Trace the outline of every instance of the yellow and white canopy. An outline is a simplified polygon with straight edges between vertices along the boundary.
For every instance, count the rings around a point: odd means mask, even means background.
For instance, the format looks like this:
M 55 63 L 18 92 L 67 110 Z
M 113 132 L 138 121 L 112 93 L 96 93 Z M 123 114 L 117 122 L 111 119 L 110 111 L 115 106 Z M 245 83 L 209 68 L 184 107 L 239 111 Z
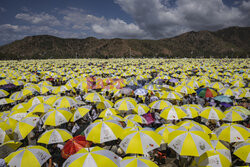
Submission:
M 9 92 L 5 91 L 4 89 L 0 89 L 0 98 L 5 97 L 9 95 Z
M 125 119 L 127 119 L 143 124 L 147 124 L 147 120 L 143 117 L 139 115 L 135 114 L 130 114 L 126 116 Z
M 104 110 L 100 113 L 99 117 L 101 118 L 108 117 L 112 115 L 116 115 L 120 113 L 115 109 L 113 108 L 108 108 Z
M 65 96 L 64 97 L 60 97 L 55 101 L 53 105 L 55 106 L 53 107 L 62 108 L 68 108 L 73 107 L 77 105 L 77 102 L 74 98 Z
M 123 158 L 120 164 L 121 167 L 158 167 L 158 165 L 156 165 L 156 164 L 145 157 L 126 157 L 124 158 Z
M 250 133 L 248 129 L 242 125 L 233 123 L 228 123 L 230 124 L 225 123 L 217 129 L 215 131 L 216 135 L 218 136 L 219 140 L 222 140 L 230 143 L 237 142 L 245 141 L 249 136 L 250 138 Z
M 16 126 L 14 130 L 14 132 L 17 136 L 19 140 L 22 140 L 23 139 L 36 127 L 37 123 L 40 119 L 38 116 L 34 115 L 30 115 L 28 116 L 27 116 L 21 120 L 22 121 L 17 122 Z
M 46 113 L 53 108 L 52 106 L 45 103 L 41 103 L 33 105 L 29 110 L 29 113 Z
M 250 143 L 245 142 L 241 144 L 236 147 L 234 153 L 232 154 L 234 154 L 242 160 L 247 163 L 250 163 Z
M 12 153 L 7 157 L 5 158 L 5 162 L 6 160 L 8 166 L 23 167 L 31 166 L 34 167 L 39 167 L 43 165 L 51 156 L 48 150 L 45 148 L 41 146 L 26 146 L 28 147 L 23 147 Z
M 71 134 L 71 133 L 64 129 L 54 129 L 46 131 L 39 137 L 39 138 L 37 142 L 39 143 L 50 144 L 61 143 L 68 140 L 73 137 Z
M 87 94 L 83 97 L 86 101 L 91 102 L 101 102 L 105 101 L 105 98 L 103 96 L 96 92 L 92 93 L 89 93 Z
M 223 145 L 220 141 L 216 140 L 215 141 L 211 141 L 213 146 L 213 149 L 209 151 L 206 152 L 199 157 L 195 157 L 194 161 L 192 165 L 197 166 L 209 166 L 214 167 L 212 166 L 225 167 L 230 167 L 231 165 L 231 154 L 229 149 Z
M 145 114 L 150 110 L 148 106 L 144 104 L 137 104 L 135 108 L 133 109 L 135 113 L 136 112 L 138 115 L 142 115 Z
M 72 116 L 73 114 L 69 111 L 61 109 L 54 109 L 48 112 L 42 117 L 42 121 L 44 122 L 44 125 L 57 126 L 68 122 Z
M 99 147 L 92 147 L 90 148 L 84 148 L 79 151 L 75 154 L 71 156 L 63 163 L 63 167 L 74 167 L 78 166 L 85 167 L 101 167 L 105 166 L 110 167 L 119 167 L 121 158 L 112 152 Z
M 229 110 L 224 112 L 225 115 L 225 119 L 224 117 L 223 120 L 232 122 L 237 121 L 242 121 L 247 119 L 248 117 L 247 115 L 240 111 L 234 110 Z
M 174 105 L 169 107 L 163 108 L 165 109 L 161 111 L 160 117 L 161 117 L 167 120 L 178 120 L 187 116 L 187 115 L 184 111 L 184 109 L 178 106 Z
M 156 129 L 155 131 L 163 137 L 164 143 L 167 143 L 168 142 L 168 138 L 169 134 L 170 133 L 177 129 L 178 127 L 178 126 L 171 124 L 163 124 L 163 125 Z
M 213 107 L 207 107 L 205 108 L 201 111 L 200 116 L 207 119 L 216 120 L 220 120 L 224 118 L 225 116 L 225 115 L 220 109 Z
M 0 128 L 0 144 L 6 142 L 10 140 L 9 136 L 7 135 L 4 129 Z
M 199 156 L 206 152 L 207 151 L 211 150 L 212 148 L 211 142 L 208 135 L 202 131 L 197 130 L 196 128 L 191 128 L 195 130 L 192 130 L 188 128 L 181 128 L 179 131 L 178 129 L 170 133 L 168 139 L 168 146 L 175 150 L 179 155 L 188 156 Z
M 73 122 L 74 122 L 82 118 L 83 117 L 90 111 L 91 107 L 92 106 L 83 106 L 78 108 L 76 108 L 78 109 L 74 112 L 72 117 L 70 121 Z
M 84 131 L 85 137 L 86 135 L 86 140 L 91 141 L 95 143 L 102 143 L 118 139 L 123 131 L 123 129 L 119 123 L 118 121 L 112 120 L 105 120 L 107 121 L 100 120 L 96 120 L 96 121 L 89 125 Z
M 123 139 L 121 142 L 119 146 L 126 152 L 124 153 L 139 154 L 145 154 L 150 151 L 156 148 L 160 147 L 161 141 L 162 141 L 162 137 L 154 131 L 147 128 L 143 129 L 139 128 L 140 129 L 137 129 L 129 131 L 125 131 L 123 135 Z
M 135 108 L 137 103 L 132 99 L 130 98 L 123 98 L 123 99 L 116 101 L 115 106 L 114 104 L 114 108 L 115 108 L 120 111 L 127 111 L 131 110 Z
M 156 109 L 161 110 L 172 105 L 169 101 L 161 100 L 157 100 L 159 101 L 155 101 L 149 104 L 149 107 L 153 109 Z

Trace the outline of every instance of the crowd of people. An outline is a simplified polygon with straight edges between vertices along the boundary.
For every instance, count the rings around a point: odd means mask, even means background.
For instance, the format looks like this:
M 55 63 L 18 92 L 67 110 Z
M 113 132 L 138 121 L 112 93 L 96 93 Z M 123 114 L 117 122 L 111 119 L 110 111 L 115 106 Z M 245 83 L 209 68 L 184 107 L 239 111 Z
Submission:
M 121 146 L 122 138 L 98 143 L 88 140 L 88 134 L 86 130 L 91 125 L 99 120 L 115 120 L 124 131 L 129 131 L 147 129 L 161 134 L 158 129 L 168 125 L 173 125 L 177 129 L 186 121 L 192 121 L 209 129 L 207 136 L 219 135 L 216 130 L 225 124 L 234 123 L 244 126 L 247 132 L 247 138 L 238 142 L 219 141 L 230 151 L 230 165 L 234 166 L 249 165 L 250 161 L 245 161 L 233 154 L 239 143 L 250 143 L 249 94 L 249 69 L 248 60 L 234 60 L 226 59 L 220 60 L 206 59 L 167 60 L 163 59 L 155 60 L 151 59 L 139 60 L 93 60 L 67 60 L 53 61 L 11 62 L 0 62 L 2 70 L 1 74 L 0 89 L 9 93 L 1 96 L 0 103 L 1 107 L 0 128 L 4 130 L 10 141 L 21 142 L 20 148 L 32 145 L 38 145 L 48 149 L 51 156 L 42 166 L 65 166 L 68 157 L 64 159 L 62 152 L 67 141 L 50 144 L 37 142 L 45 132 L 55 129 L 64 129 L 71 133 L 73 137 L 84 136 L 85 147 L 93 147 L 97 146 L 111 151 L 122 158 L 129 156 L 143 156 L 158 165 L 163 165 L 167 163 L 169 158 L 174 159 L 173 166 L 199 166 L 199 157 L 181 155 L 166 142 L 162 142 L 158 147 L 143 154 L 128 153 Z M 72 114 L 71 118 L 58 125 L 52 126 L 45 123 L 46 118 L 45 114 L 53 110 L 63 110 Z M 22 139 L 16 131 L 16 124 L 32 114 L 39 118 L 34 128 Z M 225 115 L 221 118 L 206 118 L 201 113 L 206 109 L 216 109 L 223 114 L 235 109 L 237 106 L 238 112 L 242 113 L 242 120 L 232 121 Z M 172 106 L 181 109 L 186 115 L 179 118 L 165 118 L 161 112 Z M 0 166 L 7 166 L 9 162 L 6 158 L 16 150 L 11 150 L 1 157 Z M 80 107 L 89 110 L 79 118 L 73 120 L 74 115 Z M 37 104 L 44 104 L 49 105 L 50 109 L 40 108 L 41 112 L 31 112 Z M 115 109 L 115 113 L 110 112 L 103 117 L 99 116 L 103 111 L 111 108 Z M 127 109 L 121 109 L 119 104 L 121 100 L 127 101 Z M 58 102 L 63 96 L 74 101 L 66 104 L 66 101 Z M 146 107 L 145 113 L 139 113 L 138 104 Z M 160 102 L 167 102 L 169 106 L 161 107 Z M 142 121 L 135 119 L 130 115 L 137 115 Z M 89 94 L 93 95 L 93 100 L 88 99 Z M 219 95 L 228 101 L 219 100 Z M 133 126 L 128 126 L 128 120 L 132 122 Z M 224 89 L 233 92 L 228 94 Z M 4 150 L 0 145 L 0 153 Z M 14 126 L 9 122 L 14 121 Z M 6 125 L 10 128 L 2 127 Z

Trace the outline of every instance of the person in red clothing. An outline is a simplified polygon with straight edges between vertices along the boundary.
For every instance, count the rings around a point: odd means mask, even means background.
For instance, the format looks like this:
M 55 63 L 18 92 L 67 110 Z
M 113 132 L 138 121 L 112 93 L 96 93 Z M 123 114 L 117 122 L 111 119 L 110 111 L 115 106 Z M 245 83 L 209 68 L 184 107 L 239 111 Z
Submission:
M 166 158 L 166 153 L 164 153 L 160 151 L 157 149 L 153 151 L 155 152 L 153 154 L 154 158 L 154 162 L 159 165 L 161 164 L 165 164 Z

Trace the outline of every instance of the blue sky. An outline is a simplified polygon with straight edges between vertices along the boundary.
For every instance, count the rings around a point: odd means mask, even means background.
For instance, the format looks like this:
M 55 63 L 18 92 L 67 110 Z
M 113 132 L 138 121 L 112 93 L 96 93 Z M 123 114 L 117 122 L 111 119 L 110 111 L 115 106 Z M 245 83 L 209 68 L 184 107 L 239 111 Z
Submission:
M 213 31 L 219 29 L 231 26 L 250 26 L 250 0 L 157 0 L 0 0 L 0 45 L 12 42 L 12 41 L 24 38 L 26 36 L 47 34 L 65 38 L 85 38 L 91 36 L 99 38 L 128 38 L 151 39 L 157 39 L 171 37 L 188 31 L 211 30 Z

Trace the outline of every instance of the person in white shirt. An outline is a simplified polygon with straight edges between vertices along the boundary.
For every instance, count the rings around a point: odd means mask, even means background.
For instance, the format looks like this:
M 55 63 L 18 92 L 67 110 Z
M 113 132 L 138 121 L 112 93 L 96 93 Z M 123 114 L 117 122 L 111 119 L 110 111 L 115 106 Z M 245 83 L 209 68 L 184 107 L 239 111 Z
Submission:
M 43 123 L 42 119 L 39 119 L 39 121 L 37 123 L 38 132 L 42 132 L 43 130 L 42 126 L 43 128 Z
M 151 98 L 150 96 L 150 102 L 153 102 L 158 100 L 160 99 L 156 96 L 152 96 Z
M 82 99 L 80 95 L 79 94 L 76 98 L 75 96 L 75 100 L 82 101 Z
M 28 143 L 30 145 L 36 145 L 37 144 L 36 141 L 36 135 L 33 130 L 27 135 Z
M 7 167 L 6 163 L 4 159 L 0 158 L 0 167 Z
M 97 109 L 95 105 L 94 104 L 88 113 L 88 116 L 91 121 L 94 121 L 97 117 L 98 119 L 98 116 Z
M 204 99 L 197 96 L 196 95 L 196 100 L 199 105 L 204 106 L 205 104 L 205 100 Z
M 74 123 L 74 125 L 71 131 L 73 135 L 74 135 L 77 130 L 80 129 L 80 128 L 77 123 Z
M 65 147 L 64 146 L 63 144 L 58 144 L 55 146 L 61 150 Z

